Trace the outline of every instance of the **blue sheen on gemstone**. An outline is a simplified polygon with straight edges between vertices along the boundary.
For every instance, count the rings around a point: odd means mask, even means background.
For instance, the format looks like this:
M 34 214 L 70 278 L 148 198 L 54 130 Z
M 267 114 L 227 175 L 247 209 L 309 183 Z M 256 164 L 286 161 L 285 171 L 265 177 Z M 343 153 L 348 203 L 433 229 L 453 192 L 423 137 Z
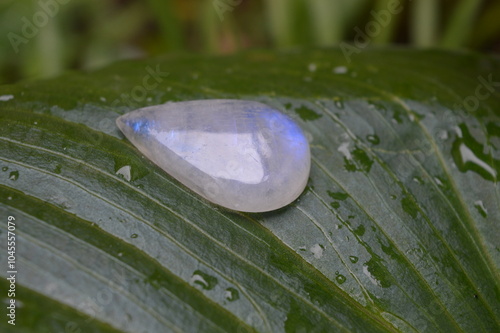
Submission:
M 137 133 L 146 134 L 149 132 L 149 128 L 151 128 L 154 124 L 150 120 L 143 118 L 137 119 L 131 118 L 126 120 L 128 121 L 126 122 L 127 126 L 131 127 L 134 132 Z

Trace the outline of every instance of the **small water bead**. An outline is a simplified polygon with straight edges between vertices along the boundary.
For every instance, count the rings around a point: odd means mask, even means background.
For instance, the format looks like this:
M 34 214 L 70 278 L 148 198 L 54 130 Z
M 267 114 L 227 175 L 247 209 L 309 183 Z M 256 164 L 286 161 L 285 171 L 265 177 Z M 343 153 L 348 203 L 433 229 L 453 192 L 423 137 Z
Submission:
M 371 135 L 367 135 L 366 137 L 367 141 L 374 145 L 376 145 L 380 143 L 380 140 L 378 136 L 373 134 Z
M 310 150 L 308 141 L 303 131 L 292 119 L 276 110 L 258 102 L 235 100 L 203 100 L 165 104 L 139 109 L 118 118 L 117 125 L 127 138 L 147 157 L 168 173 L 192 190 L 211 202 L 233 210 L 251 212 L 261 212 L 275 210 L 291 203 L 303 192 L 308 180 L 310 168 Z
M 325 249 L 323 245 L 319 244 L 314 244 L 310 249 L 311 252 L 316 259 L 320 259 L 323 255 L 324 249 Z
M 413 181 L 419 184 L 424 184 L 424 182 L 420 177 L 416 176 L 414 178 L 413 176 Z
M 488 150 L 484 147 L 484 143 L 477 141 L 465 124 L 461 124 L 455 128 L 457 136 L 452 146 L 451 154 L 458 169 L 462 172 L 468 172 L 470 171 L 476 173 L 486 180 L 495 182 L 500 172 L 500 167 L 498 167 L 500 160 L 492 158 L 493 157 L 484 152 Z
M 333 73 L 338 74 L 344 74 L 348 72 L 348 71 L 347 67 L 343 66 L 338 66 L 332 69 Z
M 358 257 L 354 256 L 350 256 L 349 258 L 352 263 L 357 263 L 359 259 Z
M 138 234 L 134 234 L 136 233 L 133 234 L 129 237 L 134 238 L 138 238 Z
M 484 203 L 480 200 L 478 200 L 474 202 L 474 205 L 477 210 L 481 215 L 482 217 L 486 218 L 488 216 L 488 212 L 484 205 Z
M 192 283 L 200 287 L 205 290 L 210 290 L 214 288 L 217 284 L 218 282 L 217 278 L 216 278 L 205 273 L 199 270 L 196 270 L 193 274 L 191 278 L 191 283 Z
M 346 281 L 346 277 L 344 275 L 340 274 L 339 274 L 335 277 L 336 281 L 340 284 L 342 284 Z
M 11 173 L 10 171 L 9 178 L 11 180 L 16 181 L 19 177 L 19 172 L 17 171 L 12 171 Z
M 339 98 L 335 98 L 334 100 L 334 104 L 337 109 L 344 109 L 344 105 L 343 101 Z
M 115 172 L 116 175 L 120 176 L 125 179 L 125 180 L 130 182 L 131 180 L 131 166 L 127 165 L 122 167 Z
M 226 300 L 231 301 L 229 302 L 235 301 L 239 299 L 239 291 L 234 288 L 230 287 L 225 290 L 225 294 L 224 296 Z

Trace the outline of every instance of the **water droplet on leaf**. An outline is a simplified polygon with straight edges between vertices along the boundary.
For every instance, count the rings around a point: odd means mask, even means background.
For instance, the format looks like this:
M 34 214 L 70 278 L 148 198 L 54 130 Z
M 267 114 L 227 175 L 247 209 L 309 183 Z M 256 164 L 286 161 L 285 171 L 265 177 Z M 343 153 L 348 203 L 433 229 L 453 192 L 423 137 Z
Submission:
M 476 173 L 486 180 L 495 181 L 500 171 L 500 160 L 495 159 L 489 154 L 483 152 L 488 150 L 471 135 L 465 124 L 461 124 L 457 129 L 457 134 L 458 138 L 454 141 L 451 152 L 458 169 L 462 172 L 472 171 Z
M 10 180 L 15 181 L 19 178 L 19 172 L 17 171 L 12 171 L 11 173 L 10 171 L 9 178 Z
M 338 98 L 334 99 L 334 104 L 337 109 L 344 109 L 344 104 L 342 100 Z
M 226 289 L 225 292 L 224 296 L 226 300 L 231 301 L 229 302 L 235 301 L 239 299 L 239 293 L 237 289 L 230 287 Z
M 316 259 L 320 259 L 323 256 L 324 246 L 320 244 L 314 244 L 310 249 L 311 253 L 313 254 Z
M 374 145 L 378 145 L 380 142 L 380 140 L 378 136 L 373 134 L 371 135 L 367 135 L 366 137 L 367 141 L 373 144 Z
M 475 201 L 474 205 L 478 212 L 485 218 L 488 216 L 488 212 L 483 203 L 481 200 L 476 200 L 478 201 Z
M 207 274 L 199 270 L 196 270 L 193 274 L 191 278 L 191 283 L 201 287 L 201 288 L 205 290 L 209 290 L 213 289 L 218 282 L 218 280 L 214 277 Z
M 342 284 L 346 281 L 346 277 L 343 275 L 339 274 L 335 277 L 336 281 L 340 284 Z
M 131 166 L 127 165 L 126 165 L 117 170 L 115 174 L 121 176 L 126 180 L 130 182 L 131 178 Z

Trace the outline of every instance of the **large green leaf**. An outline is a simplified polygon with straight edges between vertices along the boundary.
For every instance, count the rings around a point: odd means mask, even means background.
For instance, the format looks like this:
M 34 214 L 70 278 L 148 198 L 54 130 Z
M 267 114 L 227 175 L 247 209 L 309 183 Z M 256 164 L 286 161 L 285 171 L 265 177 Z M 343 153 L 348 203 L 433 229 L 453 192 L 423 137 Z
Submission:
M 491 332 L 500 330 L 500 192 L 498 184 L 500 165 L 500 59 L 476 54 L 402 50 L 368 51 L 353 55 L 350 64 L 340 50 L 279 52 L 257 51 L 230 57 L 175 56 L 145 61 L 126 61 L 92 73 L 70 73 L 51 80 L 20 83 L 0 88 L 1 125 L 0 154 L 1 268 L 6 271 L 7 216 L 16 217 L 17 313 L 15 330 L 2 318 L 0 330 L 18 332 L 133 332 L 204 331 L 319 332 L 332 331 L 369 332 L 421 331 L 434 332 Z M 139 107 L 166 102 L 210 98 L 230 98 L 262 101 L 287 113 L 297 120 L 310 137 L 313 160 L 308 188 L 295 203 L 278 211 L 262 214 L 244 214 L 223 210 L 198 197 L 146 159 L 120 134 L 113 121 L 117 116 Z M 3 278 L 2 291 L 8 287 Z

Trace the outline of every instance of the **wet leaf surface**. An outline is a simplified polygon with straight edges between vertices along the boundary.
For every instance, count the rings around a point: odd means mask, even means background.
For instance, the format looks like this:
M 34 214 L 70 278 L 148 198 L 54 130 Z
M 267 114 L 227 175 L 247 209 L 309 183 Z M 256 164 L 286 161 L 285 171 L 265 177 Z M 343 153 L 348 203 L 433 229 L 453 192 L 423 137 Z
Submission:
M 259 51 L 228 57 L 174 56 L 143 61 L 127 61 L 90 73 L 70 73 L 51 80 L 26 82 L 0 87 L 0 116 L 3 130 L 0 136 L 0 208 L 4 221 L 10 214 L 16 218 L 17 308 L 16 332 L 130 332 L 199 331 L 322 332 L 326 331 L 371 332 L 491 332 L 500 330 L 500 192 L 498 182 L 500 167 L 500 96 L 496 80 L 500 80 L 500 59 L 476 54 L 394 49 L 362 52 L 348 63 L 339 50 L 278 53 Z M 228 98 L 254 100 L 271 105 L 293 117 L 310 137 L 313 161 L 308 188 L 294 204 L 266 214 L 244 214 L 221 209 L 201 199 L 148 161 L 120 134 L 113 121 L 121 114 L 143 106 L 167 102 L 211 98 Z M 0 245 L 6 249 L 7 223 L 1 223 Z M 0 256 L 0 265 L 7 268 L 7 255 Z M 0 328 L 13 331 L 4 319 Z M 9 288 L 4 278 L 2 290 Z

